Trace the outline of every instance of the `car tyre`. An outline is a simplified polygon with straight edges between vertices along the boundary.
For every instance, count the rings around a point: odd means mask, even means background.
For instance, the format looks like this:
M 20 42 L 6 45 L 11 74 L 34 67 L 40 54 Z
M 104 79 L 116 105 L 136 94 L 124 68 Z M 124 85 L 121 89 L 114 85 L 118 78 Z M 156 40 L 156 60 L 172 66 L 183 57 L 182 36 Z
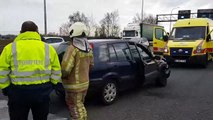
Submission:
M 118 94 L 118 90 L 117 85 L 115 81 L 108 81 L 103 85 L 101 93 L 101 100 L 104 105 L 109 105 L 113 103 L 114 103 L 117 98 Z
M 156 81 L 156 85 L 160 87 L 165 87 L 167 84 L 167 79 L 170 75 L 170 70 L 168 65 L 164 63 L 163 63 L 160 68 L 159 73 L 159 75 Z

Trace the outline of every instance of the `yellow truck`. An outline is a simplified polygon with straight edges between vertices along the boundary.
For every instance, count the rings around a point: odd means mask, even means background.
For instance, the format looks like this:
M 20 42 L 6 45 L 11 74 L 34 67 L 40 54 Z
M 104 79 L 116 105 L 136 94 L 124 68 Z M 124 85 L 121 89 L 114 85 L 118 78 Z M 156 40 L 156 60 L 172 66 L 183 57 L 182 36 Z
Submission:
M 174 25 L 169 37 L 166 37 L 164 30 L 165 32 L 165 30 L 161 28 L 155 28 L 155 31 L 153 37 L 153 50 L 155 54 L 159 54 L 163 55 L 166 59 L 168 63 L 189 63 L 203 65 L 201 66 L 206 67 L 208 63 L 208 61 L 213 60 L 213 20 L 206 18 L 194 18 L 190 19 L 186 19 L 178 20 Z

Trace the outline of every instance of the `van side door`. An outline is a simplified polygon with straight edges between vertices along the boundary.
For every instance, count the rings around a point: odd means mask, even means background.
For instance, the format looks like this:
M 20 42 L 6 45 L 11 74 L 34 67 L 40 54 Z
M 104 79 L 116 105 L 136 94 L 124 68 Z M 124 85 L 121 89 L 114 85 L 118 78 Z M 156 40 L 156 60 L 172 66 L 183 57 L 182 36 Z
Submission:
M 155 27 L 153 33 L 153 50 L 154 54 L 159 55 L 163 55 L 164 49 L 167 43 L 167 41 L 165 39 L 166 36 L 168 40 L 168 36 L 165 31 L 162 27 Z
M 207 44 L 207 48 L 208 52 L 211 56 L 212 61 L 213 59 L 213 26 L 211 27 L 207 27 L 207 33 L 208 33 L 206 37 Z M 209 31 L 210 31 L 210 32 L 209 33 Z

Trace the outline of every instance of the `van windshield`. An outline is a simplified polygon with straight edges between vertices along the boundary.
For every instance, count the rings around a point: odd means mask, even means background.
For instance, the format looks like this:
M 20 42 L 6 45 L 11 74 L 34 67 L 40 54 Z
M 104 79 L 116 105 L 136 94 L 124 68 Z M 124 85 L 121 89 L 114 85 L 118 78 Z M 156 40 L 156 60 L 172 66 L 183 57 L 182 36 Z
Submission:
M 136 31 L 134 30 L 127 30 L 123 31 L 123 37 L 133 37 L 137 36 L 136 33 Z
M 169 39 L 172 40 L 193 40 L 204 39 L 205 37 L 205 28 L 204 26 L 201 26 L 197 27 L 182 27 L 174 28 L 171 35 L 170 35 Z

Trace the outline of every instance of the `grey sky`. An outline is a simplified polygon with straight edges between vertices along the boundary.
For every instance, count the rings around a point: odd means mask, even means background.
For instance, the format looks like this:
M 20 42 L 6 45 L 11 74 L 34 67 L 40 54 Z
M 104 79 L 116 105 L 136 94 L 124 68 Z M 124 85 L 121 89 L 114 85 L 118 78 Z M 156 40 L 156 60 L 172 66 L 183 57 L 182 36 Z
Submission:
M 117 10 L 119 11 L 121 28 L 123 28 L 126 24 L 130 22 L 136 13 L 141 13 L 141 0 L 46 0 L 47 4 L 47 28 L 48 32 L 58 32 L 60 26 L 64 23 L 68 21 L 68 16 L 74 12 L 79 11 L 84 13 L 88 16 L 93 17 L 97 24 L 103 18 L 105 13 Z M 22 23 L 27 20 L 31 20 L 35 22 L 39 27 L 40 33 L 44 33 L 43 0 L 0 0 L 0 34 L 7 34 L 9 33 L 18 34 Z M 161 14 L 169 14 L 173 8 L 179 7 L 178 9 L 174 9 L 172 13 L 176 13 L 180 10 L 190 10 L 193 12 L 197 12 L 197 9 L 213 9 L 213 4 L 212 0 L 154 0 L 144 0 L 144 12 L 147 14 L 154 14 L 152 15 Z

